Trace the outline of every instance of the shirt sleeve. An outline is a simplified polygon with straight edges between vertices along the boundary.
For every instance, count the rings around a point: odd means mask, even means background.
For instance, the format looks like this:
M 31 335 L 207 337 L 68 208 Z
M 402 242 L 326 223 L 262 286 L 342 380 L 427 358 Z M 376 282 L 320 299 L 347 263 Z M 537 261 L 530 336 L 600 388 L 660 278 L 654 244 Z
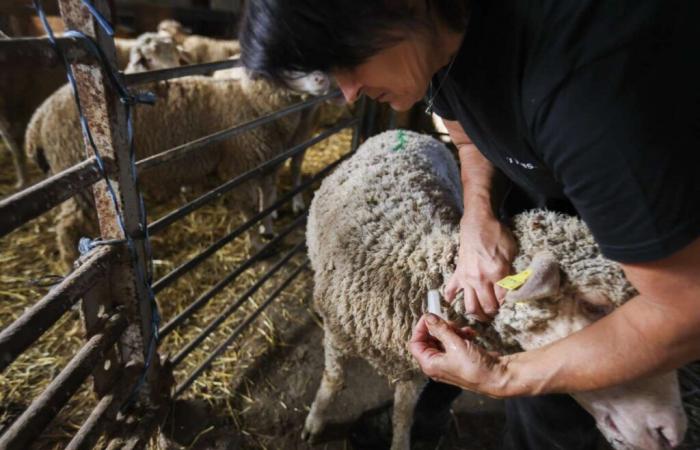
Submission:
M 621 262 L 641 262 L 659 259 L 668 256 L 696 239 L 700 233 L 700 186 L 698 170 L 700 147 L 700 91 L 696 84 L 700 71 L 695 67 L 679 66 L 681 55 L 674 56 L 667 48 L 652 51 L 628 48 L 607 56 L 577 71 L 542 103 L 531 125 L 537 151 L 563 187 L 564 191 L 590 229 L 605 256 Z

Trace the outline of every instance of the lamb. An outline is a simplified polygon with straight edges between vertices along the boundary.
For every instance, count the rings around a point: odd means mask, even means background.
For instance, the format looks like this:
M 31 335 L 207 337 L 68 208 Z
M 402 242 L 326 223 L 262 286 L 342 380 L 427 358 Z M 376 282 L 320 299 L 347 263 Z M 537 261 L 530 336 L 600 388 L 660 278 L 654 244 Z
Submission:
M 222 61 L 240 54 L 240 43 L 236 40 L 228 40 L 216 39 L 198 35 L 193 35 L 187 30 L 177 20 L 163 20 L 158 26 L 158 33 L 162 35 L 171 37 L 177 44 L 181 46 L 186 53 L 190 55 L 194 63 L 202 63 L 218 61 Z
M 443 144 L 427 136 L 402 130 L 386 132 L 370 139 L 322 183 L 311 204 L 307 230 L 308 252 L 314 274 L 314 304 L 323 321 L 325 365 L 322 381 L 308 415 L 302 437 L 308 439 L 318 435 L 324 424 L 324 412 L 343 385 L 343 358 L 360 355 L 395 384 L 392 449 L 408 449 L 413 410 L 419 387 L 425 380 L 407 348 L 411 330 L 423 312 L 423 302 L 429 289 L 443 289 L 455 265 L 462 204 L 459 172 L 455 160 Z M 503 352 L 533 349 L 562 338 L 596 321 L 610 308 L 618 306 L 636 294 L 618 264 L 603 258 L 588 229 L 579 219 L 539 209 L 516 216 L 513 229 L 521 250 L 513 264 L 515 272 L 530 267 L 533 273 L 524 286 L 509 293 L 493 323 L 484 325 L 472 321 L 484 346 Z M 594 416 L 601 431 L 616 449 L 658 449 L 681 442 L 686 426 L 686 417 L 682 408 L 677 377 L 673 372 L 595 392 L 578 393 L 573 396 Z M 455 313 L 462 311 L 461 302 L 456 302 Z
M 294 88 L 317 95 L 328 89 L 328 80 L 311 73 L 309 77 L 290 81 L 290 88 L 281 89 L 262 79 L 253 79 L 247 76 L 240 82 L 214 79 L 210 77 L 188 77 L 147 86 L 158 98 L 154 106 L 141 106 L 134 109 L 135 146 L 139 160 L 175 146 L 256 118 L 298 102 L 303 95 Z M 305 133 L 300 128 L 300 114 L 292 114 L 251 131 L 208 146 L 174 162 L 140 173 L 141 188 L 150 198 L 161 199 L 171 197 L 185 184 L 201 183 L 211 176 L 216 176 L 220 180 L 228 180 L 257 166 L 285 150 Z M 44 161 L 52 174 L 73 166 L 84 158 L 83 142 L 71 89 L 67 86 L 60 89 L 38 108 L 27 129 L 25 150 L 35 161 Z M 58 218 L 57 237 L 61 258 L 67 266 L 77 257 L 76 244 L 81 236 L 91 236 L 97 234 L 90 216 L 93 210 L 91 196 L 84 194 L 64 203 Z M 236 199 L 241 211 L 248 218 L 267 205 L 276 187 L 275 173 L 271 172 L 240 187 Z M 252 247 L 259 247 L 259 235 L 255 229 L 250 236 Z M 271 232 L 271 218 L 264 223 L 266 232 Z
M 22 150 L 24 146 L 24 136 L 27 125 L 33 113 L 42 102 L 66 82 L 65 68 L 61 67 L 30 71 L 15 67 L 7 67 L 0 71 L 0 137 L 12 155 L 17 180 L 16 187 L 23 188 L 29 184 L 25 154 Z M 152 33 L 135 39 L 115 39 L 115 44 L 118 68 L 123 69 L 128 65 L 132 52 L 146 52 L 152 67 L 144 67 L 145 62 L 141 59 L 141 68 L 135 65 L 138 60 L 126 71 L 135 72 L 176 66 L 190 62 L 183 51 L 179 53 L 180 61 L 176 63 L 168 62 L 174 56 L 167 56 L 163 43 L 167 39 L 163 37 L 155 39 Z M 162 54 L 157 60 L 149 50 L 149 46 L 155 45 L 157 41 L 159 46 L 158 51 Z M 155 63 L 159 61 L 166 61 L 167 65 Z M 9 38 L 4 32 L 0 39 Z M 172 49 L 176 48 L 173 44 Z
M 172 38 L 155 33 L 144 33 L 135 39 L 129 50 L 129 59 L 124 72 L 131 73 L 142 72 L 152 70 L 159 70 L 191 64 L 191 59 L 188 54 L 177 45 L 175 43 Z

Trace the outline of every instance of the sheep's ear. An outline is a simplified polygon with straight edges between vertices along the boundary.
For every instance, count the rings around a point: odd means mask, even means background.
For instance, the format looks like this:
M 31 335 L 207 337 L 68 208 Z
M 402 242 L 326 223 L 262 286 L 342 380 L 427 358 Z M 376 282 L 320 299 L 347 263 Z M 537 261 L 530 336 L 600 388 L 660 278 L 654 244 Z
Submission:
M 181 46 L 179 45 L 176 47 L 179 55 L 179 62 L 181 66 L 189 65 L 193 64 L 194 59 L 190 53 Z
M 519 302 L 536 300 L 554 296 L 558 293 L 560 285 L 560 275 L 559 264 L 551 253 L 547 252 L 539 252 L 533 258 L 529 268 L 531 273 L 526 282 L 520 288 L 508 292 L 504 301 L 514 301 Z

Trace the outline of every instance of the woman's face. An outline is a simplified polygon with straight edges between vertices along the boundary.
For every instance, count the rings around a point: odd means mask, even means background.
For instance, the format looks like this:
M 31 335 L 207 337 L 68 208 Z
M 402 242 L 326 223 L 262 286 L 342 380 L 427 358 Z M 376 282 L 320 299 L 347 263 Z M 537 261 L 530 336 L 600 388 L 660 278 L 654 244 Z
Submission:
M 393 109 L 399 111 L 406 111 L 423 98 L 427 90 L 431 77 L 444 63 L 444 52 L 438 51 L 426 41 L 430 40 L 420 36 L 410 36 L 396 44 L 379 52 L 363 63 L 351 69 L 333 70 L 332 73 L 346 100 L 351 103 L 364 94 L 377 101 L 390 104 Z

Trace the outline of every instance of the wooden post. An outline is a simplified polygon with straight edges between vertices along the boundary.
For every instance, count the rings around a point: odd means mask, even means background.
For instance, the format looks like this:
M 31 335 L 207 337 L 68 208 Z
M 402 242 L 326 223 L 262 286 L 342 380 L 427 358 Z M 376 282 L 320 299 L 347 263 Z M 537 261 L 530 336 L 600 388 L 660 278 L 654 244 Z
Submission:
M 135 270 L 148 273 L 143 242 L 136 238 L 136 268 L 125 244 L 120 247 L 116 263 L 110 268 L 108 277 L 83 298 L 83 313 L 88 337 L 92 334 L 101 314 L 112 309 L 117 305 L 122 305 L 129 325 L 118 343 L 120 360 L 109 357 L 110 363 L 96 369 L 94 376 L 96 393 L 101 396 L 110 390 L 115 375 L 127 364 L 144 366 L 152 336 L 152 311 L 146 287 Z M 127 126 L 125 110 L 105 73 L 97 62 L 88 64 L 77 62 L 71 65 L 74 72 L 82 105 L 100 155 L 114 169 L 111 178 L 127 233 L 134 237 L 142 235 L 140 220 L 138 192 L 132 175 L 127 136 Z M 103 50 L 110 64 L 115 67 L 115 51 L 113 39 L 105 33 L 80 0 L 59 0 L 60 11 L 67 28 L 80 31 L 95 40 Z M 118 216 L 104 181 L 100 181 L 94 187 L 95 203 L 102 239 L 123 239 L 124 234 L 118 222 Z M 156 385 L 160 358 L 155 353 L 139 398 L 147 406 L 153 406 L 158 400 L 159 390 Z M 107 0 L 94 0 L 94 6 L 109 20 L 110 16 Z M 86 156 L 92 156 L 92 150 L 86 141 Z

